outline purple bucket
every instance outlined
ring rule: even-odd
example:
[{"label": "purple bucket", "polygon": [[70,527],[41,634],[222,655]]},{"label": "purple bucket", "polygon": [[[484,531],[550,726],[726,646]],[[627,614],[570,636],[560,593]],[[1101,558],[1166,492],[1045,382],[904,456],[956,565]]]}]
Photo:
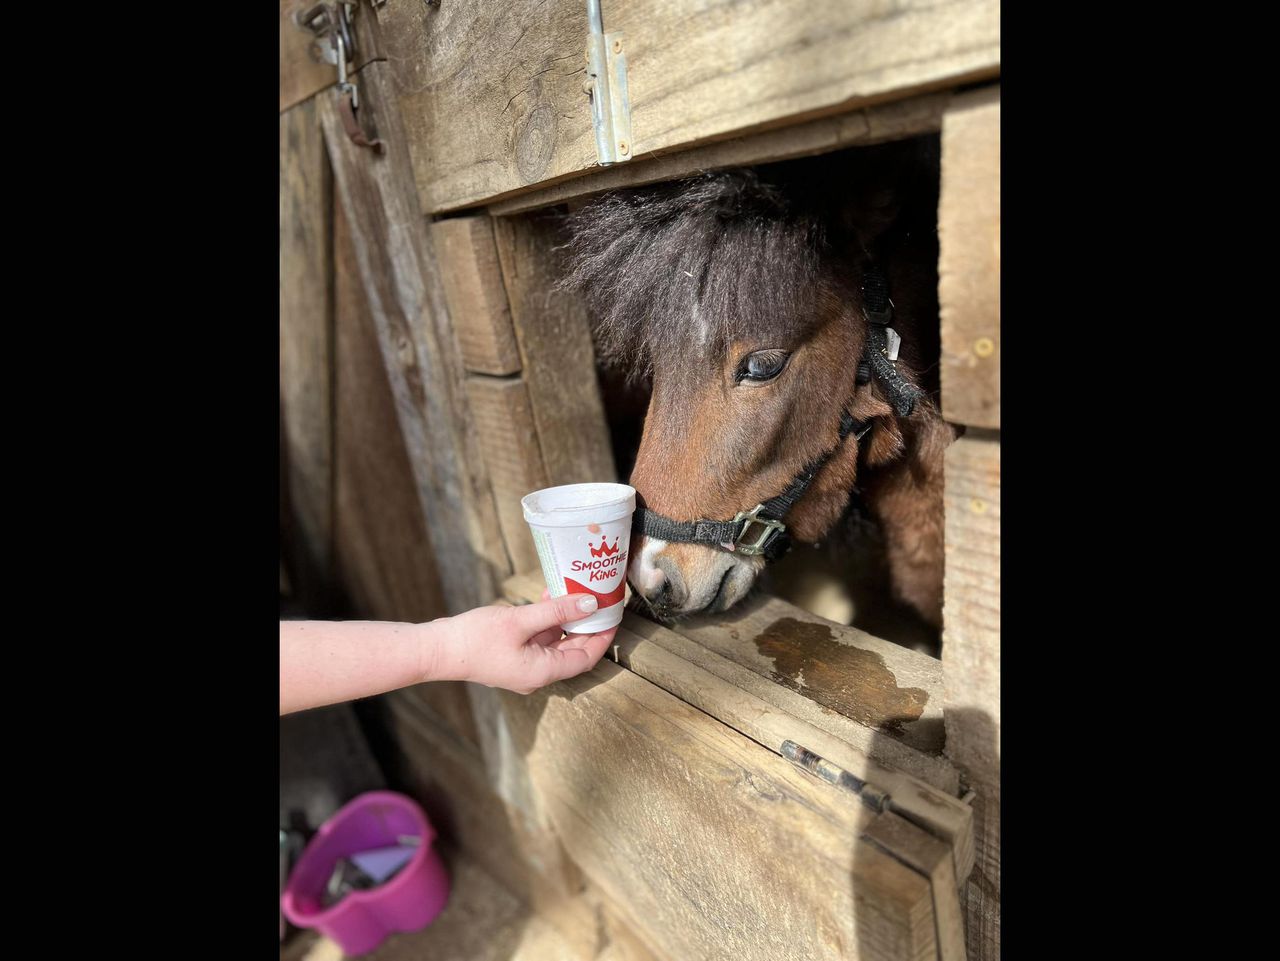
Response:
[{"label": "purple bucket", "polygon": [[[319,829],[291,873],[281,902],[285,916],[298,927],[317,929],[337,943],[348,956],[373,951],[390,933],[418,931],[428,925],[443,910],[449,895],[449,880],[433,843],[436,834],[421,808],[409,798],[393,792],[377,791],[360,795],[343,807]],[[351,892],[329,908],[323,906],[322,895],[338,860],[360,852],[395,845],[399,836],[417,836],[422,840],[408,863],[393,877],[375,888]]]}]

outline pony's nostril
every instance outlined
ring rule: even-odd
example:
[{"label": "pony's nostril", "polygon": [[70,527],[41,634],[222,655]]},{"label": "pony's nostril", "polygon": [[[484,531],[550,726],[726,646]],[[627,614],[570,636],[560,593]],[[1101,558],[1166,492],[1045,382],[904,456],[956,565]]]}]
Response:
[{"label": "pony's nostril", "polygon": [[663,571],[665,575],[662,598],[663,602],[672,607],[678,607],[684,604],[688,597],[688,590],[685,585],[678,566],[670,558],[660,557],[655,561],[658,568]]}]

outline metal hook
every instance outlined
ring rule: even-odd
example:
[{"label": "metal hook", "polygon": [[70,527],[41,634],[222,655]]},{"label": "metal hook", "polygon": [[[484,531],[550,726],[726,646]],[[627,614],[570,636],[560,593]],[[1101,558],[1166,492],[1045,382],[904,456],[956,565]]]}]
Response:
[{"label": "metal hook", "polygon": [[[337,90],[339,99],[339,114],[346,132],[354,144],[382,152],[383,142],[377,137],[370,139],[363,130],[355,113],[359,108],[358,87],[349,79],[348,62],[354,58],[354,43],[350,29],[348,7],[355,7],[355,3],[319,3],[295,18],[299,26],[309,30],[316,36],[323,59],[336,65],[338,74]],[[329,44],[320,44],[327,36]]]}]

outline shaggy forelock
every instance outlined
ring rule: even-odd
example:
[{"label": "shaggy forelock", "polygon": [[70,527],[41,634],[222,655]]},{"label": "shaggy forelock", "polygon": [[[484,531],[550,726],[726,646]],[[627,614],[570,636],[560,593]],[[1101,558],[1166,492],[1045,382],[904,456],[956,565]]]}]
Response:
[{"label": "shaggy forelock", "polygon": [[761,182],[753,171],[709,173],[680,183],[611,194],[590,203],[568,218],[569,242],[563,250],[566,270],[561,285],[582,294],[593,317],[598,350],[604,360],[643,370],[666,358],[713,360],[734,340],[788,342],[812,323],[824,245],[824,228],[817,217],[796,209],[780,189]]}]

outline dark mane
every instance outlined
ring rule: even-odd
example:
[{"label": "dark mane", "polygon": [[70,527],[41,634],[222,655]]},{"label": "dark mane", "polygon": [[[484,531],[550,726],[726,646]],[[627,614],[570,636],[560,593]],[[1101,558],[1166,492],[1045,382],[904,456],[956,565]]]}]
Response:
[{"label": "dark mane", "polygon": [[707,359],[734,339],[747,338],[790,342],[811,319],[826,246],[826,231],[821,219],[803,209],[783,187],[763,182],[753,170],[708,173],[685,181],[605,195],[569,217],[564,288],[580,292],[594,317],[599,353],[608,362],[624,362],[634,370],[650,368],[656,358]]}]

